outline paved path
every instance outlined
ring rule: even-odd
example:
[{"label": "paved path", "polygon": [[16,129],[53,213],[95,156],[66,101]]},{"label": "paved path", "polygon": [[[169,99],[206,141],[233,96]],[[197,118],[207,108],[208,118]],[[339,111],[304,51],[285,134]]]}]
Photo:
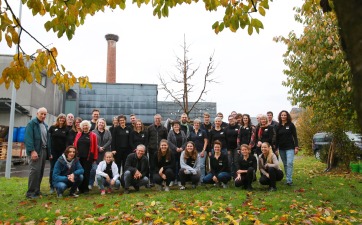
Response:
[{"label": "paved path", "polygon": [[[29,173],[29,165],[20,164],[16,164],[11,166],[11,173],[10,177],[28,177]],[[6,162],[4,161],[2,161],[0,167],[0,177],[5,177]],[[50,166],[50,165],[49,161],[46,161],[45,169],[44,171],[44,175],[45,177],[49,176]]]}]

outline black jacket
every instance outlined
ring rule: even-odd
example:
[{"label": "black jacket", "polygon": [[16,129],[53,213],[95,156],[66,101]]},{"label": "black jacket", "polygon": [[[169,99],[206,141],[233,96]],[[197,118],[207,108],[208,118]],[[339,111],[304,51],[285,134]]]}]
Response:
[{"label": "black jacket", "polygon": [[130,138],[131,128],[127,126],[124,128],[120,127],[122,126],[118,126],[113,129],[112,143],[112,150],[121,151],[119,150],[124,150],[131,151],[130,146]]},{"label": "black jacket", "polygon": [[143,155],[141,159],[138,159],[136,153],[132,153],[128,155],[125,164],[125,171],[130,171],[132,175],[133,176],[137,170],[142,174],[142,178],[148,176],[149,170],[148,158],[144,155]]},{"label": "black jacket", "polygon": [[298,144],[297,133],[295,125],[292,123],[286,123],[284,126],[280,124],[279,125],[277,128],[276,133],[276,147],[280,149],[278,150],[284,150],[293,149],[296,147],[298,147]]},{"label": "black jacket", "polygon": [[148,136],[148,149],[158,150],[160,141],[163,139],[167,139],[167,137],[168,133],[167,130],[163,125],[157,126],[154,124],[153,124],[149,126],[147,130]]},{"label": "black jacket", "polygon": [[154,154],[154,157],[155,173],[158,173],[161,167],[162,168],[163,166],[164,171],[169,168],[174,170],[176,163],[174,154],[171,153],[170,156],[170,160],[166,160],[166,156],[161,157],[160,162],[158,159],[158,154]]},{"label": "black jacket", "polygon": [[222,172],[230,172],[229,166],[228,163],[228,156],[225,154],[221,154],[217,160],[214,155],[214,153],[210,158],[210,165],[211,171],[209,172],[215,176]]}]

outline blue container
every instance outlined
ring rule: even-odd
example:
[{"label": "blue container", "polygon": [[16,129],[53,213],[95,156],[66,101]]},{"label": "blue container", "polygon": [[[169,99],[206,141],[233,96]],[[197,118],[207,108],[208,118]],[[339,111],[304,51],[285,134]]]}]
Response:
[{"label": "blue container", "polygon": [[17,126],[16,128],[15,126],[13,129],[13,142],[17,142],[18,130]]},{"label": "blue container", "polygon": [[19,127],[18,129],[17,138],[17,142],[24,142],[25,132],[25,128],[27,127]]}]

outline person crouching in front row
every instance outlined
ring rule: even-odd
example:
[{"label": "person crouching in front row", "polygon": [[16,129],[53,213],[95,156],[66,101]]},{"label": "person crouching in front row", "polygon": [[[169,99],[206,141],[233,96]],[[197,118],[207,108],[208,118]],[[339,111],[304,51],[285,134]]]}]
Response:
[{"label": "person crouching in front row", "polygon": [[194,142],[190,141],[188,141],[186,146],[186,150],[182,151],[180,158],[180,164],[181,168],[179,172],[180,182],[181,180],[181,185],[180,190],[186,190],[185,186],[187,180],[192,182],[192,188],[196,188],[201,176],[199,158]]},{"label": "person crouching in front row", "polygon": [[76,193],[77,188],[79,187],[83,180],[84,170],[80,163],[78,158],[76,157],[77,151],[74,146],[68,146],[62,156],[60,156],[55,164],[53,172],[53,185],[56,190],[57,195],[60,199],[63,195],[64,191],[68,188],[70,188],[70,197],[79,197]]},{"label": "person crouching in front row", "polygon": [[269,191],[275,191],[277,190],[276,185],[276,181],[280,181],[282,180],[284,175],[282,170],[280,169],[279,162],[276,155],[274,154],[271,146],[268,142],[264,142],[261,146],[261,150],[262,154],[259,157],[259,169],[261,173],[261,176],[259,180],[260,184],[265,185],[269,185]]},{"label": "person crouching in front row", "polygon": [[241,153],[236,160],[236,168],[237,168],[235,180],[235,187],[239,187],[243,186],[243,188],[249,191],[253,190],[252,186],[252,182],[256,179],[257,161],[254,155],[251,154],[251,150],[250,146],[246,144],[242,144],[240,147],[241,151]]},{"label": "person crouching in front row", "polygon": [[149,172],[149,166],[148,159],[145,155],[145,151],[146,147],[141,144],[137,146],[136,151],[135,153],[132,153],[127,156],[125,164],[125,171],[122,176],[121,179],[121,183],[125,190],[124,191],[125,194],[129,194],[129,186],[133,186],[137,192],[141,186],[145,186],[149,183],[149,178],[147,176]]},{"label": "person crouching in front row", "polygon": [[100,189],[101,193],[101,195],[105,195],[106,192],[105,187],[107,187],[107,193],[111,193],[112,191],[112,187],[116,188],[114,189],[119,189],[120,185],[119,175],[118,168],[117,164],[114,162],[113,153],[108,151],[109,152],[105,152],[104,159],[104,160],[99,163],[97,167],[96,174],[96,180]]},{"label": "person crouching in front row", "polygon": [[[174,169],[176,164],[175,161],[175,156],[173,155],[166,139],[162,139],[160,142],[160,146],[158,152],[154,156],[155,173],[153,174],[154,181],[158,186],[159,184],[159,190],[163,190],[168,191],[170,190],[169,186],[171,182],[175,179]],[[165,183],[165,186],[162,184]]]},{"label": "person crouching in front row", "polygon": [[210,160],[210,165],[211,171],[204,177],[203,182],[203,183],[208,184],[213,184],[221,186],[224,188],[227,188],[227,184],[231,179],[231,175],[229,166],[228,161],[228,155],[226,154],[222,154],[221,150],[222,148],[222,144],[219,140],[215,140],[213,144],[214,153],[211,155]]}]

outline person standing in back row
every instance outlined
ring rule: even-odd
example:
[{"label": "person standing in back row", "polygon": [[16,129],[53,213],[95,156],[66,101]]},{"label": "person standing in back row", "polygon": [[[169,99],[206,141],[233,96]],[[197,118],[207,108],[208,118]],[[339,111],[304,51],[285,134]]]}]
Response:
[{"label": "person standing in back row", "polygon": [[94,130],[96,128],[96,124],[98,119],[100,115],[100,113],[99,109],[93,109],[92,112],[92,118],[90,122],[91,122],[91,124],[90,131]]},{"label": "person standing in back row", "polygon": [[112,153],[113,153],[115,157],[115,161],[120,171],[121,171],[121,166],[122,168],[123,173],[125,169],[125,164],[127,156],[133,151],[130,148],[130,134],[132,130],[130,127],[126,126],[126,116],[122,115],[120,115],[119,117],[118,115],[119,126],[115,127],[113,132],[111,148],[112,148]]},{"label": "person standing in back row", "polygon": [[49,179],[50,187],[50,191],[51,195],[55,191],[52,178],[53,178],[53,172],[55,164],[60,156],[63,154],[67,146],[67,142],[68,130],[66,126],[66,115],[61,113],[62,114],[59,114],[55,123],[55,124],[50,127],[48,133],[49,131],[50,139],[50,146],[49,146],[51,154]]},{"label": "person standing in back row", "polygon": [[297,133],[295,125],[291,122],[291,118],[290,114],[286,110],[282,110],[279,114],[278,118],[279,120],[279,124],[276,131],[276,147],[282,159],[286,176],[286,183],[289,187],[293,185],[292,177],[293,173],[293,169],[294,155],[298,153],[299,148],[298,147],[298,142]]},{"label": "person standing in back row", "polygon": [[43,176],[46,158],[50,154],[49,147],[48,149],[50,139],[48,131],[48,125],[44,123],[47,113],[47,109],[43,107],[38,109],[36,118],[32,119],[27,125],[24,139],[27,155],[30,158],[29,163],[30,170],[28,182],[28,189],[25,197],[33,199],[41,196],[40,187]]},{"label": "person standing in back row", "polygon": [[[147,148],[148,156],[149,159],[153,159],[155,153],[156,155],[159,148],[160,141],[163,139],[167,139],[168,135],[167,129],[163,126],[162,126],[161,122],[162,118],[160,114],[156,114],[154,117],[154,123],[148,127],[147,131],[148,135],[148,139],[147,144],[148,144]],[[155,174],[154,165],[154,161],[150,160],[150,185],[153,186],[154,184],[153,177],[154,172]]]}]

